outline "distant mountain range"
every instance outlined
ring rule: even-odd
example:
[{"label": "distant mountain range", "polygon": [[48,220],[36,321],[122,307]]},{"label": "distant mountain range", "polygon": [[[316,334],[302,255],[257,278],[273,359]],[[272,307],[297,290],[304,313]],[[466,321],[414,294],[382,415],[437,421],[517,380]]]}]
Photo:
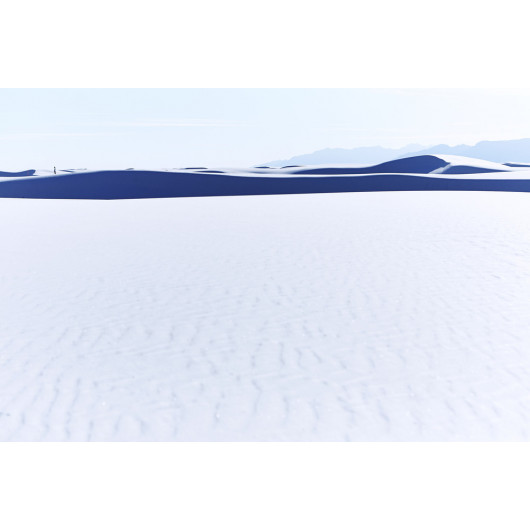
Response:
[{"label": "distant mountain range", "polygon": [[473,146],[467,145],[450,146],[443,144],[428,147],[414,144],[398,149],[392,149],[380,147],[361,147],[349,149],[323,149],[310,154],[299,155],[286,160],[279,160],[263,164],[267,166],[278,167],[290,165],[350,164],[376,164],[402,157],[429,154],[444,154],[464,156],[500,163],[513,162],[530,162],[530,138],[524,139],[500,141],[482,141]]}]

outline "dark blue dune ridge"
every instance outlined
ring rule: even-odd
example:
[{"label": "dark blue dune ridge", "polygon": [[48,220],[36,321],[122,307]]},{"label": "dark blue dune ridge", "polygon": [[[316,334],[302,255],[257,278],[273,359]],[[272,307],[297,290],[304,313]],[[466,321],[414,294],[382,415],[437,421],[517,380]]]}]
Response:
[{"label": "dark blue dune ridge", "polygon": [[[371,166],[363,167],[323,167],[305,168],[294,170],[292,174],[303,175],[338,174],[399,173],[426,174],[444,167],[449,163],[438,157],[430,155],[424,155],[419,157],[398,159]],[[298,166],[290,166],[294,168]]]},{"label": "dark blue dune ridge", "polygon": [[27,170],[18,172],[10,172],[0,171],[0,177],[20,177],[31,176],[35,174],[36,170],[32,169],[29,169],[31,170]]},{"label": "dark blue dune ridge", "polygon": [[188,171],[182,170],[168,171],[112,170],[60,173],[56,175],[37,176],[10,173],[9,177],[25,176],[25,178],[5,178],[0,181],[0,197],[21,198],[78,199],[123,199],[180,197],[260,195],[353,192],[443,190],[482,191],[507,191],[530,192],[530,170],[505,166],[482,166],[475,160],[460,160],[452,164],[440,157],[429,155],[423,155],[362,168],[334,167],[317,167],[293,168],[289,171],[278,169],[259,172],[251,172],[208,170]]},{"label": "dark blue dune ridge", "polygon": [[530,170],[530,163],[518,163],[508,162],[503,164],[505,165],[505,166],[517,168],[529,168]]}]

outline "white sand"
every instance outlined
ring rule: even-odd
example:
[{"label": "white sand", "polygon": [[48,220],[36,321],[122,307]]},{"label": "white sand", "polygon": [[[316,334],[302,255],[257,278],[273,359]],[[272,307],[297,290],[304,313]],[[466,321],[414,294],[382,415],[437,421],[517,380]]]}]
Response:
[{"label": "white sand", "polygon": [[377,440],[530,440],[530,194],[437,191],[110,201],[0,199],[0,440],[66,440],[183,440],[270,441]]}]

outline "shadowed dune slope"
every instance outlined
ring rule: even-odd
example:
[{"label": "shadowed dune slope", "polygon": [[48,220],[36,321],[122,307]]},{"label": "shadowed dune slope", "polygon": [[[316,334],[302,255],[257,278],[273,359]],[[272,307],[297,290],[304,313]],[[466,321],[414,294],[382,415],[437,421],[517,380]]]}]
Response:
[{"label": "shadowed dune slope", "polygon": [[0,197],[23,198],[78,199],[115,199],[287,194],[418,190],[507,191],[530,192],[530,171],[522,167],[518,168],[461,157],[426,155],[396,160],[370,167],[314,167],[264,171],[258,174],[245,170],[155,171],[131,170],[110,170],[63,173],[56,175],[43,174],[32,176],[16,174],[27,178],[0,178]]},{"label": "shadowed dune slope", "polygon": [[14,177],[31,176],[35,174],[36,170],[32,169],[29,169],[31,170],[27,170],[18,172],[12,172],[0,171],[0,177]]},{"label": "shadowed dune slope", "polygon": [[410,157],[386,162],[372,166],[360,167],[323,167],[303,169],[298,170],[292,173],[301,174],[362,174],[385,173],[400,173],[425,174],[444,167],[448,165],[447,161],[440,157],[432,155],[423,155],[425,156]]},{"label": "shadowed dune slope", "polygon": [[530,179],[462,179],[399,174],[379,174],[358,176],[330,177],[281,177],[277,178],[253,176],[245,177],[221,174],[194,174],[141,171],[136,172],[120,171],[100,171],[96,172],[62,175],[55,177],[16,179],[0,182],[0,197],[75,199],[113,199],[214,196],[255,195],[319,193],[383,191],[428,190],[530,191]]}]

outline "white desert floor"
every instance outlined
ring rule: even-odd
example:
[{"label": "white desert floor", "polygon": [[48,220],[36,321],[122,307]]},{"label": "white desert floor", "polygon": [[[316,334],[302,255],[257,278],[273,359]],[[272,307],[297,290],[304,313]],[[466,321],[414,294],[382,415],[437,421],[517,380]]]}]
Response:
[{"label": "white desert floor", "polygon": [[453,441],[530,440],[530,194],[437,191],[99,201],[0,199],[0,441]]}]

